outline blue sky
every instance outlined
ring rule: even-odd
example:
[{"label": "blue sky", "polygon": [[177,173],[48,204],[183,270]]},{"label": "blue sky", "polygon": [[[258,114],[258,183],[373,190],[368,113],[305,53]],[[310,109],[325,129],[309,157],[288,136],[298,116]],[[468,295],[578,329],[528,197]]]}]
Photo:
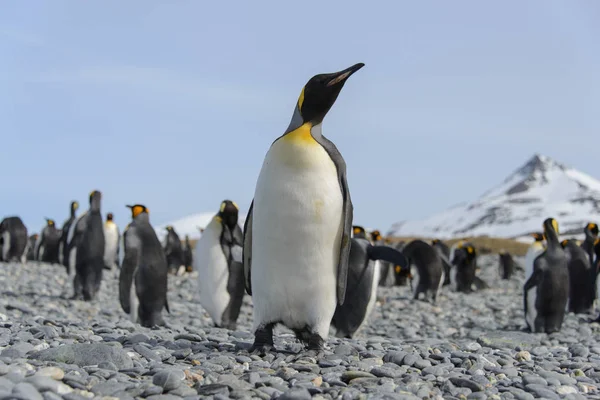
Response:
[{"label": "blue sky", "polygon": [[125,204],[141,202],[149,207],[153,223],[158,224],[197,212],[217,210],[221,200],[229,197],[247,211],[260,168],[271,142],[284,132],[303,84],[314,74],[339,70],[361,61],[367,65],[350,79],[323,124],[323,132],[338,146],[348,165],[349,184],[355,208],[355,223],[386,230],[393,222],[427,216],[462,201],[474,198],[502,180],[537,151],[597,177],[600,96],[600,3],[595,1],[420,1],[416,2],[314,1],[290,2],[111,1],[84,1],[3,2],[0,18],[0,131],[2,200],[0,215],[20,215],[32,231],[38,231],[47,215],[61,222],[67,217],[69,201],[76,199],[87,209],[87,194],[94,188],[104,192],[103,212],[112,211],[121,227],[130,221]]}]

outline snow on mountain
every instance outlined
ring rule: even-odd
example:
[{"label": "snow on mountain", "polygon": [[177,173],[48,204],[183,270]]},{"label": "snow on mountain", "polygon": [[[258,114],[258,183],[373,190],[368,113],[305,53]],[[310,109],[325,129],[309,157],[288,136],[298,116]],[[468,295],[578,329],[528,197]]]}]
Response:
[{"label": "snow on mountain", "polygon": [[507,177],[501,184],[487,191],[479,198],[474,201],[458,205],[420,221],[404,221],[393,224],[388,234],[394,236],[412,236],[435,237],[446,239],[457,237],[482,236],[517,238],[525,236],[530,232],[541,231],[543,219],[553,216],[559,223],[560,234],[579,234],[588,222],[600,222],[600,181],[548,157],[536,154],[520,168]]},{"label": "snow on mountain", "polygon": [[[187,216],[168,223],[155,226],[154,228],[159,239],[163,241],[166,234],[166,226],[171,225],[182,240],[184,239],[185,235],[189,235],[190,239],[198,239],[201,235],[199,228],[204,228],[210,221],[217,212],[205,212],[203,213],[198,213]],[[240,213],[238,223],[242,229],[245,219],[245,214]]]}]

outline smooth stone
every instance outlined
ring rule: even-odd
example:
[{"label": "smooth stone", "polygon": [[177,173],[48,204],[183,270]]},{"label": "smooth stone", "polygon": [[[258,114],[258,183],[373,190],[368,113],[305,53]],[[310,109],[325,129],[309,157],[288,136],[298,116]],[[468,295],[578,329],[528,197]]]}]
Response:
[{"label": "smooth stone", "polygon": [[13,390],[13,394],[22,396],[29,400],[43,400],[42,394],[31,384],[26,382],[22,382],[14,386]]},{"label": "smooth stone", "polygon": [[67,364],[75,364],[81,367],[93,365],[97,365],[103,362],[109,361],[113,363],[120,369],[133,368],[133,361],[124,350],[104,344],[97,343],[93,344],[82,343],[77,343],[44,350],[34,355],[29,358],[45,361],[50,361],[59,362]]}]

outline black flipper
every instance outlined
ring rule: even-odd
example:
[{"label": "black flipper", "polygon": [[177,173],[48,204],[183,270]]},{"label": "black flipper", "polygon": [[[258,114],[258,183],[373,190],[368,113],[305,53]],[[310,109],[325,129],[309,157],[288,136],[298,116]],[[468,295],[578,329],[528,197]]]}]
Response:
[{"label": "black flipper", "polygon": [[402,253],[395,249],[388,246],[368,246],[367,252],[369,259],[376,261],[377,260],[389,262],[395,265],[399,265],[403,268],[407,268],[409,265],[409,261]]}]

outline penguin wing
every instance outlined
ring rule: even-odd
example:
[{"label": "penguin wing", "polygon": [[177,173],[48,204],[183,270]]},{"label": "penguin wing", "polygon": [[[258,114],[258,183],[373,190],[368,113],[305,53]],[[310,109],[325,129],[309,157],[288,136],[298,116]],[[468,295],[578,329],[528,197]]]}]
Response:
[{"label": "penguin wing", "polygon": [[124,312],[128,314],[130,313],[130,292],[132,288],[132,284],[135,271],[138,267],[141,253],[141,242],[137,234],[135,227],[130,227],[126,231],[124,235],[124,257],[119,277],[119,300]]},{"label": "penguin wing", "polygon": [[339,306],[344,303],[348,274],[348,265],[350,254],[353,214],[353,207],[347,182],[346,164],[341,154],[333,142],[330,141],[320,133],[312,134],[316,141],[326,150],[336,167],[341,191],[343,199],[343,229],[337,271],[337,297]]},{"label": "penguin wing", "polygon": [[376,261],[376,260],[385,261],[391,263],[395,265],[399,265],[403,269],[408,268],[409,262],[407,258],[400,252],[388,246],[368,246],[367,253],[370,259]]},{"label": "penguin wing", "polygon": [[251,271],[252,249],[252,228],[253,206],[253,201],[252,201],[244,224],[243,237],[243,247],[242,254],[244,275],[244,279],[246,291],[250,296],[252,295],[251,284]]}]

